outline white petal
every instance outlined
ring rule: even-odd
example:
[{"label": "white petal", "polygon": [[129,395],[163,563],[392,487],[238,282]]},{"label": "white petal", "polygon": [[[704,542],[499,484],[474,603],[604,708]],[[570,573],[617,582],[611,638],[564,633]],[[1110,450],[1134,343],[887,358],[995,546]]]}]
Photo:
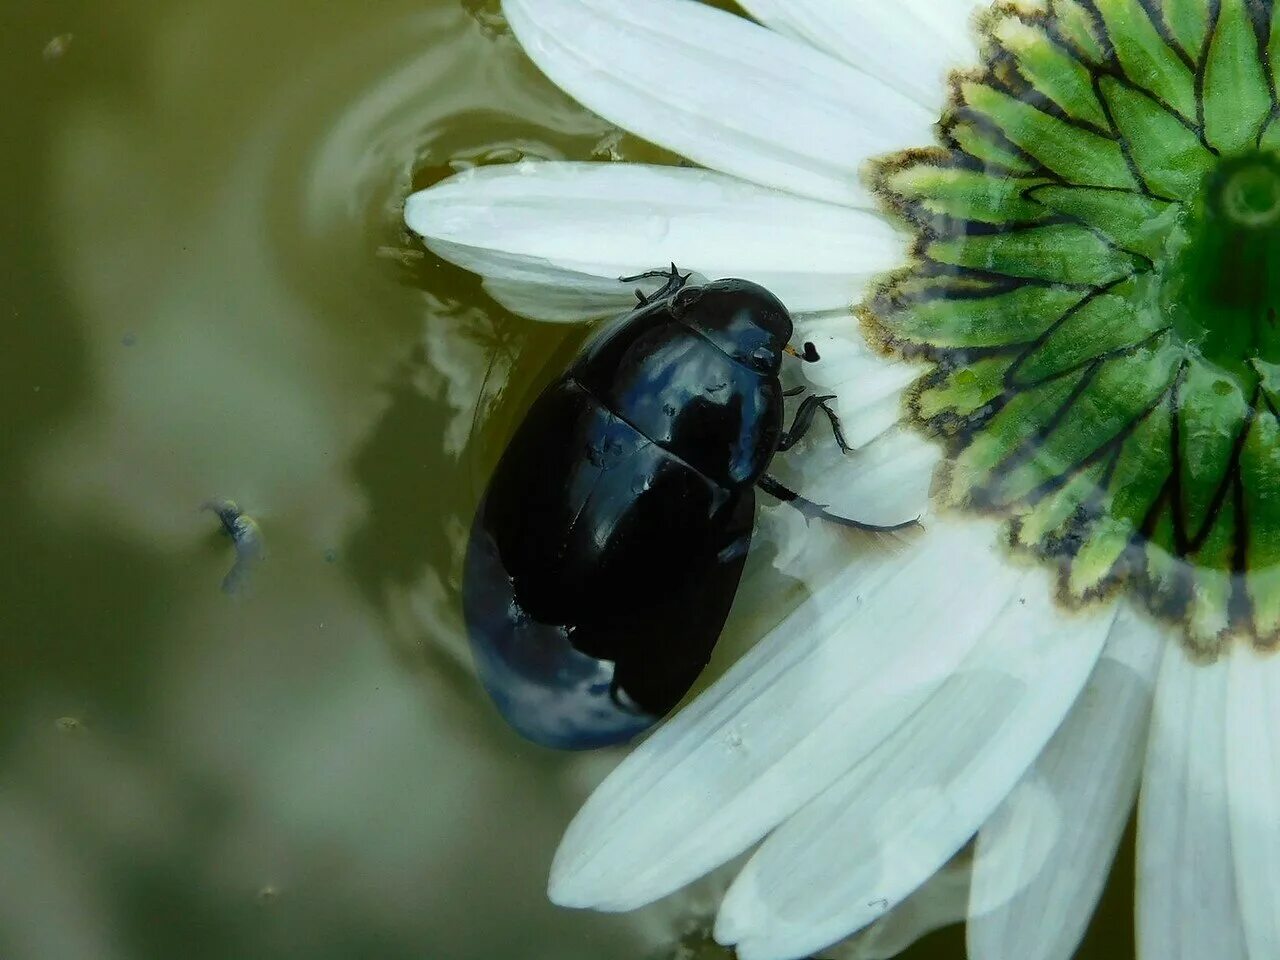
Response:
[{"label": "white petal", "polygon": [[1274,653],[1244,649],[1234,652],[1230,667],[1230,690],[1227,709],[1227,769],[1232,839],[1245,940],[1251,960],[1267,960],[1280,956],[1280,762],[1280,661]]},{"label": "white petal", "polygon": [[745,850],[870,752],[913,714],[962,660],[1007,601],[1021,576],[1000,558],[991,524],[951,522],[934,524],[894,563],[875,551],[845,549],[840,569],[709,689],[635,750],[590,798],[571,825],[553,863],[549,895],[561,905],[625,911],[668,894]]},{"label": "white petal", "polygon": [[849,402],[842,399],[840,394],[834,402],[839,413],[850,425],[846,433],[849,442],[855,449],[859,449],[871,443],[888,432],[900,422],[903,415],[901,391],[894,391],[875,401],[852,411],[849,408]]},{"label": "white petal", "polygon": [[[1015,592],[1000,588],[1001,611],[963,663],[910,720],[832,787],[777,829],[747,864],[727,894],[717,922],[716,937],[722,943],[735,943],[742,960],[790,960],[828,945],[878,918],[920,886],[962,847],[1013,788],[1057,728],[1089,676],[1107,636],[1115,611],[1067,615],[1054,606],[1050,573],[1036,569],[1020,574]],[[981,595],[982,586],[950,609],[950,622],[938,622],[934,637],[963,626]],[[917,582],[918,603],[940,587],[938,579]],[[976,557],[955,558],[951,578]]]},{"label": "white petal", "polygon": [[970,66],[978,57],[971,20],[980,5],[974,0],[929,0],[928,5],[892,0],[741,0],[741,6],[761,23],[835,55],[855,67],[878,78],[938,116],[944,108],[948,92],[947,76],[951,69]]},{"label": "white petal", "polygon": [[[978,55],[977,32],[975,26],[976,19],[992,5],[986,0],[898,0],[901,9],[914,15],[918,21],[931,23],[937,42],[946,46],[950,55],[959,67],[968,68],[974,64]],[[1027,0],[1021,5],[1028,11],[1040,4],[1040,13],[1048,13],[1040,0]]]},{"label": "white petal", "polygon": [[968,904],[972,865],[963,856],[942,869],[903,902],[846,944],[832,950],[835,960],[890,960],[905,952],[910,946],[929,933],[964,920]]},{"label": "white petal", "polygon": [[872,156],[932,142],[936,115],[870,75],[806,45],[709,6],[682,0],[506,0],[502,6],[516,35],[535,63],[558,85],[600,116],[702,165],[769,186],[837,203],[875,207],[859,176],[861,163]]},{"label": "white petal", "polygon": [[848,309],[797,317],[797,337],[815,343],[822,361],[804,369],[810,380],[861,405],[900,391],[924,372],[921,366],[887,357],[870,347],[862,336],[857,320]]},{"label": "white petal", "polygon": [[823,393],[835,395],[834,406],[844,425],[844,432],[851,446],[858,448],[873,441],[899,422],[903,415],[902,396],[904,389],[924,372],[920,366],[877,354],[864,340],[855,320],[847,310],[800,317],[797,322],[797,339],[813,342],[823,360],[804,369],[805,376]]},{"label": "white petal", "polygon": [[1172,632],[1126,606],[1117,617],[1103,655],[1067,719],[1023,780],[981,831],[976,848],[968,933],[969,955],[974,960],[1071,960],[1100,896],[1136,796],[1145,753],[1153,689],[1162,651]]},{"label": "white petal", "polygon": [[683,271],[694,270],[714,279],[737,275],[768,287],[794,312],[849,308],[869,280],[900,262],[904,248],[900,233],[879,215],[796,197],[709,171],[634,164],[547,162],[485,167],[460,174],[408,198],[405,221],[439,255],[487,278],[491,292],[520,313],[544,312],[556,317],[612,314],[634,302],[634,285],[617,279],[674,263]]},{"label": "white petal", "polygon": [[1226,725],[1229,663],[1226,656],[1211,665],[1192,663],[1181,646],[1171,646],[1163,659],[1155,698],[1146,766],[1140,795],[1137,852],[1137,928],[1140,960],[1243,960],[1247,957],[1236,890],[1226,787]]}]

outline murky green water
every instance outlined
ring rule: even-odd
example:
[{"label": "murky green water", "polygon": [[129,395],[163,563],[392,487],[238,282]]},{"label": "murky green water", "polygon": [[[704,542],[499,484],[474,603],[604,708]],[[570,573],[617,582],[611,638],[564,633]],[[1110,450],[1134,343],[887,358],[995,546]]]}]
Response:
[{"label": "murky green water", "polygon": [[[709,901],[704,889],[632,916],[602,917],[556,910],[544,900],[545,874],[562,827],[614,758],[556,756],[522,744],[497,719],[471,678],[456,599],[460,542],[483,481],[523,405],[578,334],[515,320],[484,297],[474,279],[434,259],[402,235],[398,208],[407,191],[468,165],[517,157],[653,156],[556,92],[521,55],[487,0],[382,0],[376,5],[295,0],[55,0],[10,6],[0,18],[5,109],[3,275],[4,347],[0,351],[0,511],[7,554],[0,589],[0,956],[10,960],[181,958],[624,959],[671,955],[671,943]],[[204,502],[232,497],[262,524],[268,554],[236,596],[219,589],[233,553]],[[1130,867],[1123,868],[1085,957],[1129,957]],[[954,930],[927,940],[915,957],[961,957],[963,941]]]}]

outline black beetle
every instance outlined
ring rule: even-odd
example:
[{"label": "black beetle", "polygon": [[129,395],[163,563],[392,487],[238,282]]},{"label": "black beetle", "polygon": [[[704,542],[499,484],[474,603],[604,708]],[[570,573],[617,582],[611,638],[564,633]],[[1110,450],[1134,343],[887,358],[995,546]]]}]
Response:
[{"label": "black beetle", "polygon": [[[790,448],[807,430],[819,409],[829,417],[838,444],[848,449],[828,397],[805,398],[789,432],[782,427],[785,395],[779,377],[784,353],[801,356],[789,346],[794,324],[785,306],[766,289],[741,279],[692,286],[673,267],[663,288],[596,334],[565,373],[539,396],[506,449],[483,497],[470,536],[463,585],[465,619],[480,677],[504,717],[524,737],[547,746],[581,750],[627,741],[672,709],[690,688],[708,661],[733,602],[753,535],[756,486],[814,516],[866,530],[887,529],[832,516],[765,474],[776,452]],[[816,350],[806,344],[804,359],[817,360]]]}]

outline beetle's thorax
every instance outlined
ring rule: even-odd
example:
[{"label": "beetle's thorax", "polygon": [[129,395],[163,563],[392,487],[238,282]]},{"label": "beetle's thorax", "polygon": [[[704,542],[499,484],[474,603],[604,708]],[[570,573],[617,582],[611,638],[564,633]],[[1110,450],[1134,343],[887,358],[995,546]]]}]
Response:
[{"label": "beetle's thorax", "polygon": [[764,288],[745,280],[728,279],[701,286],[686,287],[671,296],[669,310],[678,321],[706,338],[733,360],[757,372],[776,375],[780,369],[783,353],[793,334],[793,323],[784,305],[772,294]]},{"label": "beetle's thorax", "polygon": [[[689,464],[709,480],[728,489],[754,484],[773,456],[781,430],[782,396],[776,369],[761,369],[762,364],[750,362],[752,351],[761,351],[770,344],[757,325],[744,330],[741,319],[695,326],[686,321],[691,312],[698,319],[712,319],[710,310],[679,310],[677,297],[644,306],[606,328],[587,348],[567,373],[604,405],[646,437]],[[740,330],[735,352],[749,360],[744,362],[720,345]],[[690,293],[709,288],[688,288]]]}]

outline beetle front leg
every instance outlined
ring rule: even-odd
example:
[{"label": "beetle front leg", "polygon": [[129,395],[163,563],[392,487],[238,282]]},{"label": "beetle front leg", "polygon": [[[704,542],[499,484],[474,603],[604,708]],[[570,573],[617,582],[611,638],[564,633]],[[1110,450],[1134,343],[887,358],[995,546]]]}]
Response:
[{"label": "beetle front leg", "polygon": [[797,411],[790,429],[784,433],[778,447],[780,453],[789,450],[805,436],[812,426],[815,415],[819,409],[825,414],[829,421],[837,444],[843,453],[848,454],[852,449],[848,443],[843,431],[842,425],[836,413],[829,405],[829,401],[835,399],[835,395],[818,396],[812,395],[804,399]]}]

